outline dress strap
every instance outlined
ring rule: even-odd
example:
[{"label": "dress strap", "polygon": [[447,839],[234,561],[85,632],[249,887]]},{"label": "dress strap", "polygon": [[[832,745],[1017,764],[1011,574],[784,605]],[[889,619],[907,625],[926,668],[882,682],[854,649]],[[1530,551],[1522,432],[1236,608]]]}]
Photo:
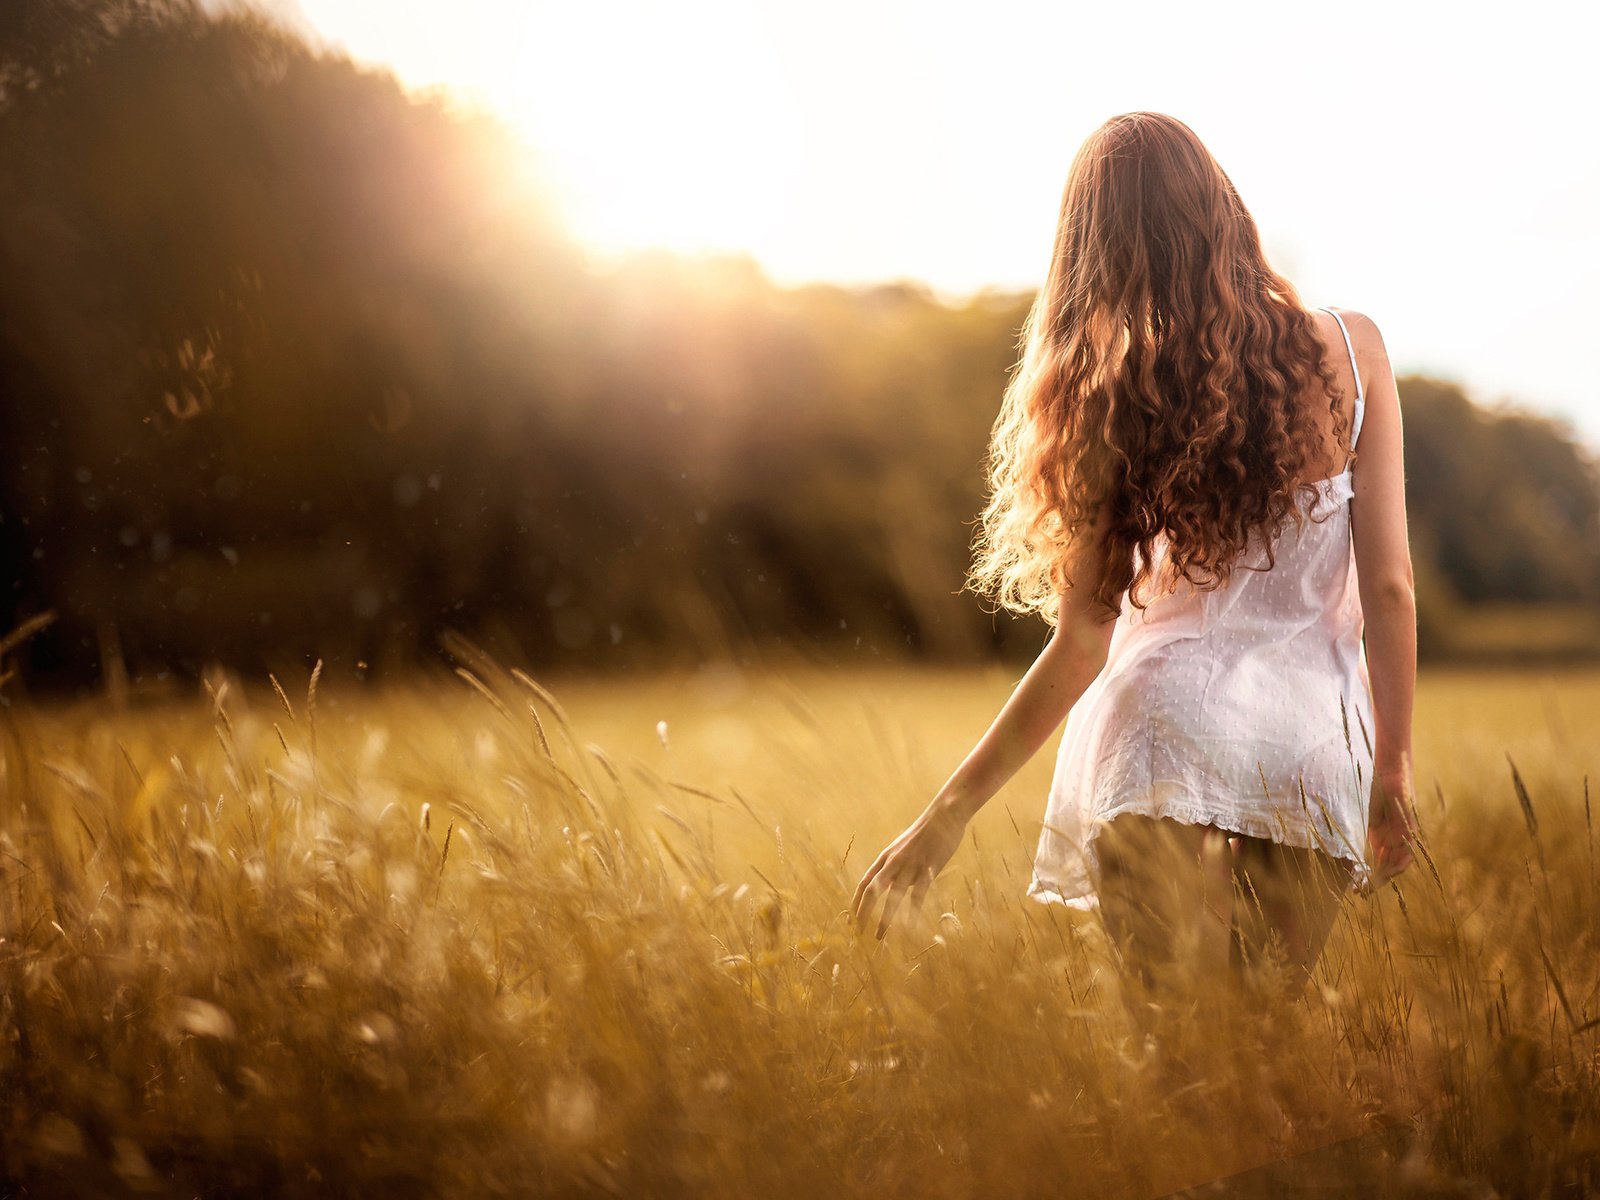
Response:
[{"label": "dress strap", "polygon": [[1359,367],[1348,330],[1339,314],[1329,307],[1321,306],[1321,310],[1331,314],[1338,324],[1344,339],[1349,354],[1356,385],[1355,409],[1351,437],[1352,450],[1360,433],[1364,411],[1364,396]]}]

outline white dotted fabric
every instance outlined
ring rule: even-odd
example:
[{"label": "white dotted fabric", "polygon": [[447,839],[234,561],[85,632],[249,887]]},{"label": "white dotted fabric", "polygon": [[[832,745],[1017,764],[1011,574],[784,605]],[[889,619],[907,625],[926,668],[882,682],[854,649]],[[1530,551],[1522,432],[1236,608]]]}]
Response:
[{"label": "white dotted fabric", "polygon": [[[1093,840],[1105,822],[1126,811],[1166,817],[1302,847],[1317,847],[1354,864],[1353,883],[1362,887],[1370,876],[1364,859],[1372,716],[1350,523],[1351,467],[1319,483],[1303,529],[1289,522],[1278,538],[1275,567],[1264,569],[1267,560],[1259,540],[1246,552],[1226,587],[1204,592],[1184,582],[1140,611],[1125,602],[1114,629],[1106,665],[1072,708],[1063,732],[1028,894],[1043,902],[1086,909],[1098,906]],[[1339,321],[1357,378],[1352,445],[1359,434],[1365,401],[1347,329]],[[1166,559],[1158,540],[1157,572]]]}]

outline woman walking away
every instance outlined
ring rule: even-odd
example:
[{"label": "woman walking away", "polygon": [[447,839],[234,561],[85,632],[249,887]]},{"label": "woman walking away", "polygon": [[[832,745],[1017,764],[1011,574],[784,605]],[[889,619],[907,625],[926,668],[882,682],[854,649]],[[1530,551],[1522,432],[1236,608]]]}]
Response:
[{"label": "woman walking away", "polygon": [[1185,123],[1155,112],[1115,116],[1088,137],[1070,167],[1046,281],[1023,328],[1021,361],[1010,379],[989,447],[989,487],[968,584],[1012,612],[1041,614],[1054,632],[992,725],[918,818],[874,860],[854,894],[853,915],[881,937],[907,897],[915,908],[958,845],[969,818],[1065,723],[1028,894],[1041,901],[1098,910],[1126,968],[1156,984],[1180,963],[1225,979],[1246,963],[1275,963],[1296,995],[1317,960],[1343,895],[1382,885],[1412,862],[1411,720],[1415,671],[1415,608],[1404,504],[1401,407],[1380,330],[1359,311],[1303,308],[1294,287],[1267,264],[1255,224],[1225,173]]}]

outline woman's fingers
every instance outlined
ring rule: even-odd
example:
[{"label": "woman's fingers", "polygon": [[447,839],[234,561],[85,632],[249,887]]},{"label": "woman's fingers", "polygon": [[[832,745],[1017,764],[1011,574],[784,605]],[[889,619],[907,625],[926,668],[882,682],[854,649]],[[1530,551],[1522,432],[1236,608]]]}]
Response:
[{"label": "woman's fingers", "polygon": [[879,926],[882,929],[882,921],[886,921],[894,903],[897,888],[895,871],[891,867],[880,872],[868,890],[865,902],[857,920],[857,932],[864,932],[873,919],[874,911],[881,911],[882,915]]},{"label": "woman's fingers", "polygon": [[858,890],[859,899],[855,907],[854,919],[858,929],[864,929],[883,895],[891,889],[896,871],[894,861],[887,849],[864,878]]},{"label": "woman's fingers", "polygon": [[883,906],[876,928],[878,939],[882,938],[909,896],[915,910],[919,908],[934,877],[949,858],[954,847],[950,843],[959,839],[959,832],[941,823],[919,821],[893,842],[877,857],[858,883],[851,905],[850,917],[859,931],[864,931],[881,901]]},{"label": "woman's fingers", "polygon": [[873,910],[877,904],[882,891],[883,877],[880,873],[866,889],[853,915],[853,920],[858,932],[864,929],[871,917]]},{"label": "woman's fingers", "polygon": [[933,870],[926,868],[916,872],[890,864],[878,872],[865,889],[853,912],[853,919],[858,931],[864,931],[882,900],[882,911],[876,926],[875,937],[881,940],[897,915],[909,899],[910,907],[908,912],[913,915],[919,913],[934,879]]},{"label": "woman's fingers", "polygon": [[882,913],[875,935],[878,940],[883,939],[896,913],[905,901],[908,889],[906,878],[897,874],[890,882],[886,890],[886,896]]},{"label": "woman's fingers", "polygon": [[1369,827],[1369,838],[1373,867],[1372,887],[1376,889],[1402,873],[1412,865],[1414,858],[1410,840],[1414,830],[1400,815],[1400,819],[1390,816],[1381,818]]},{"label": "woman's fingers", "polygon": [[863,901],[873,880],[881,871],[888,859],[889,850],[885,849],[874,861],[867,870],[858,884],[852,901],[851,910],[853,919],[860,917]]},{"label": "woman's fingers", "polygon": [[864,931],[882,900],[882,910],[876,929],[876,938],[882,938],[894,916],[906,898],[910,878],[906,870],[892,858],[881,864],[876,864],[869,880],[864,880],[859,900],[854,909],[853,918],[858,931]]}]

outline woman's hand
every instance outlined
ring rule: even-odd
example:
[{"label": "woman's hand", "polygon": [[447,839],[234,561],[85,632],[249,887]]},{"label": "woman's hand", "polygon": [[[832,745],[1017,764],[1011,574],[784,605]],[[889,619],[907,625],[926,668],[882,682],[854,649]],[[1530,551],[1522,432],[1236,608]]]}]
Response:
[{"label": "woman's hand", "polygon": [[1417,832],[1411,772],[1408,764],[1377,771],[1374,776],[1370,799],[1368,825],[1368,852],[1372,869],[1371,888],[1380,887],[1409,867],[1414,859],[1412,844]]},{"label": "woman's hand", "polygon": [[876,938],[883,938],[894,915],[909,894],[913,913],[919,908],[933,879],[955,853],[965,830],[968,819],[936,798],[918,818],[877,857],[858,884],[852,904],[852,917],[859,930],[864,930],[876,905],[883,899],[883,910],[877,926]]}]

